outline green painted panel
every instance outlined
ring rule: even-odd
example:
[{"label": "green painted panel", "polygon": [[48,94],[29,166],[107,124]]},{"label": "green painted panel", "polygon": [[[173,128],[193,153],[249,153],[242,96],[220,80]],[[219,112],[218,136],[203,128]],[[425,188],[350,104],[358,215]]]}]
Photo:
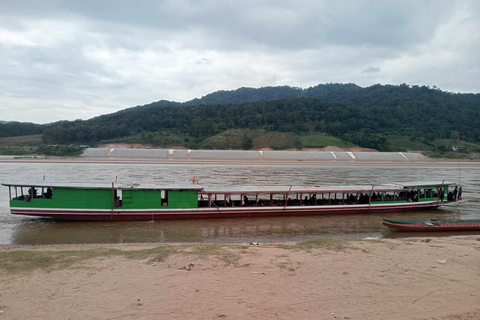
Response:
[{"label": "green painted panel", "polygon": [[124,189],[122,192],[122,206],[118,209],[152,209],[161,208],[161,190],[132,190]]},{"label": "green painted panel", "polygon": [[[106,189],[84,189],[62,188],[54,188],[52,199],[35,198],[30,201],[16,200],[11,200],[9,205],[13,208],[27,207],[44,208],[86,209],[112,209],[112,190]],[[161,190],[132,190],[124,189],[122,192],[122,206],[114,209],[145,209],[190,208],[198,208],[197,190],[168,190],[168,206],[161,207]]]},{"label": "green painted panel", "polygon": [[52,190],[53,194],[52,199],[34,198],[30,201],[12,200],[10,202],[10,207],[27,207],[48,208],[93,209],[111,209],[112,205],[112,191],[107,189],[82,189],[60,188],[55,188]]},{"label": "green painted panel", "polygon": [[168,193],[168,208],[198,208],[198,196],[196,190],[169,190]]}]

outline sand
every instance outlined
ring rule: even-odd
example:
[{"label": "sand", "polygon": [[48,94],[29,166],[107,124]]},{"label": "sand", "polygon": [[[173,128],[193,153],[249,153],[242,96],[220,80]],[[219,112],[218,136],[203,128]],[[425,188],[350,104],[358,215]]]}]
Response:
[{"label": "sand", "polygon": [[[127,259],[121,256],[102,256],[67,265],[57,265],[32,271],[20,272],[0,271],[0,319],[266,319],[379,319],[480,320],[480,237],[458,238],[427,238],[419,240],[368,240],[330,244],[331,249],[323,245],[306,248],[293,244],[225,245],[221,252],[203,255],[184,253],[209,247],[201,244],[173,245],[185,252],[171,255],[162,261],[153,262],[148,258]],[[59,247],[0,248],[0,258],[14,250],[84,250],[99,246],[64,245]],[[139,250],[159,245],[109,245],[126,250]]]}]

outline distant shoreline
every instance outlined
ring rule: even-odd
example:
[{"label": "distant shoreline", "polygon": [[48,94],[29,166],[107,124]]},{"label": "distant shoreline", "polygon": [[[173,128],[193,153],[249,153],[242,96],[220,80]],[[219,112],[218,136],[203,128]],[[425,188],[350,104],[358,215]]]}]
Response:
[{"label": "distant shoreline", "polygon": [[41,157],[1,156],[0,163],[81,163],[104,164],[152,164],[175,165],[237,165],[274,166],[280,165],[293,166],[330,166],[334,167],[339,166],[343,167],[354,166],[377,166],[410,167],[480,167],[480,161],[440,159],[433,159],[413,161],[372,161],[348,160],[344,161],[328,160],[313,161],[293,160],[261,160],[239,159],[161,159],[139,158],[132,159],[126,158],[107,158],[65,157]]}]

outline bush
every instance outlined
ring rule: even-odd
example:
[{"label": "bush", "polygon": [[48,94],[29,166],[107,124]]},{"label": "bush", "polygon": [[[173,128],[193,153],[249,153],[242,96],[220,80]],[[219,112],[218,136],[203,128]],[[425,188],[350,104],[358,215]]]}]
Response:
[{"label": "bush", "polygon": [[82,151],[78,146],[74,145],[44,145],[38,148],[36,153],[51,156],[76,156],[81,155]]}]

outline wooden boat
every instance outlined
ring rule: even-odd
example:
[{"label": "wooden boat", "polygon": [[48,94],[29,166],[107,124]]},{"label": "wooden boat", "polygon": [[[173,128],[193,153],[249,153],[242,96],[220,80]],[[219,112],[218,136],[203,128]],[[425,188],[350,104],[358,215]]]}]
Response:
[{"label": "wooden boat", "polygon": [[395,229],[400,231],[419,232],[446,231],[467,231],[480,230],[480,219],[472,220],[464,220],[444,221],[440,220],[418,221],[399,221],[384,219],[382,219],[382,224],[390,228]]},{"label": "wooden boat", "polygon": [[378,212],[432,208],[455,203],[449,192],[453,183],[441,181],[411,182],[379,185],[333,186],[328,187],[316,186],[309,187],[301,186],[246,186],[240,187],[228,186],[205,187],[195,184],[149,185],[112,183],[63,183],[42,181],[38,182],[3,182],[9,189],[11,214],[46,217],[71,220],[146,220],[192,218],[244,217],[259,216],[310,215]]}]

